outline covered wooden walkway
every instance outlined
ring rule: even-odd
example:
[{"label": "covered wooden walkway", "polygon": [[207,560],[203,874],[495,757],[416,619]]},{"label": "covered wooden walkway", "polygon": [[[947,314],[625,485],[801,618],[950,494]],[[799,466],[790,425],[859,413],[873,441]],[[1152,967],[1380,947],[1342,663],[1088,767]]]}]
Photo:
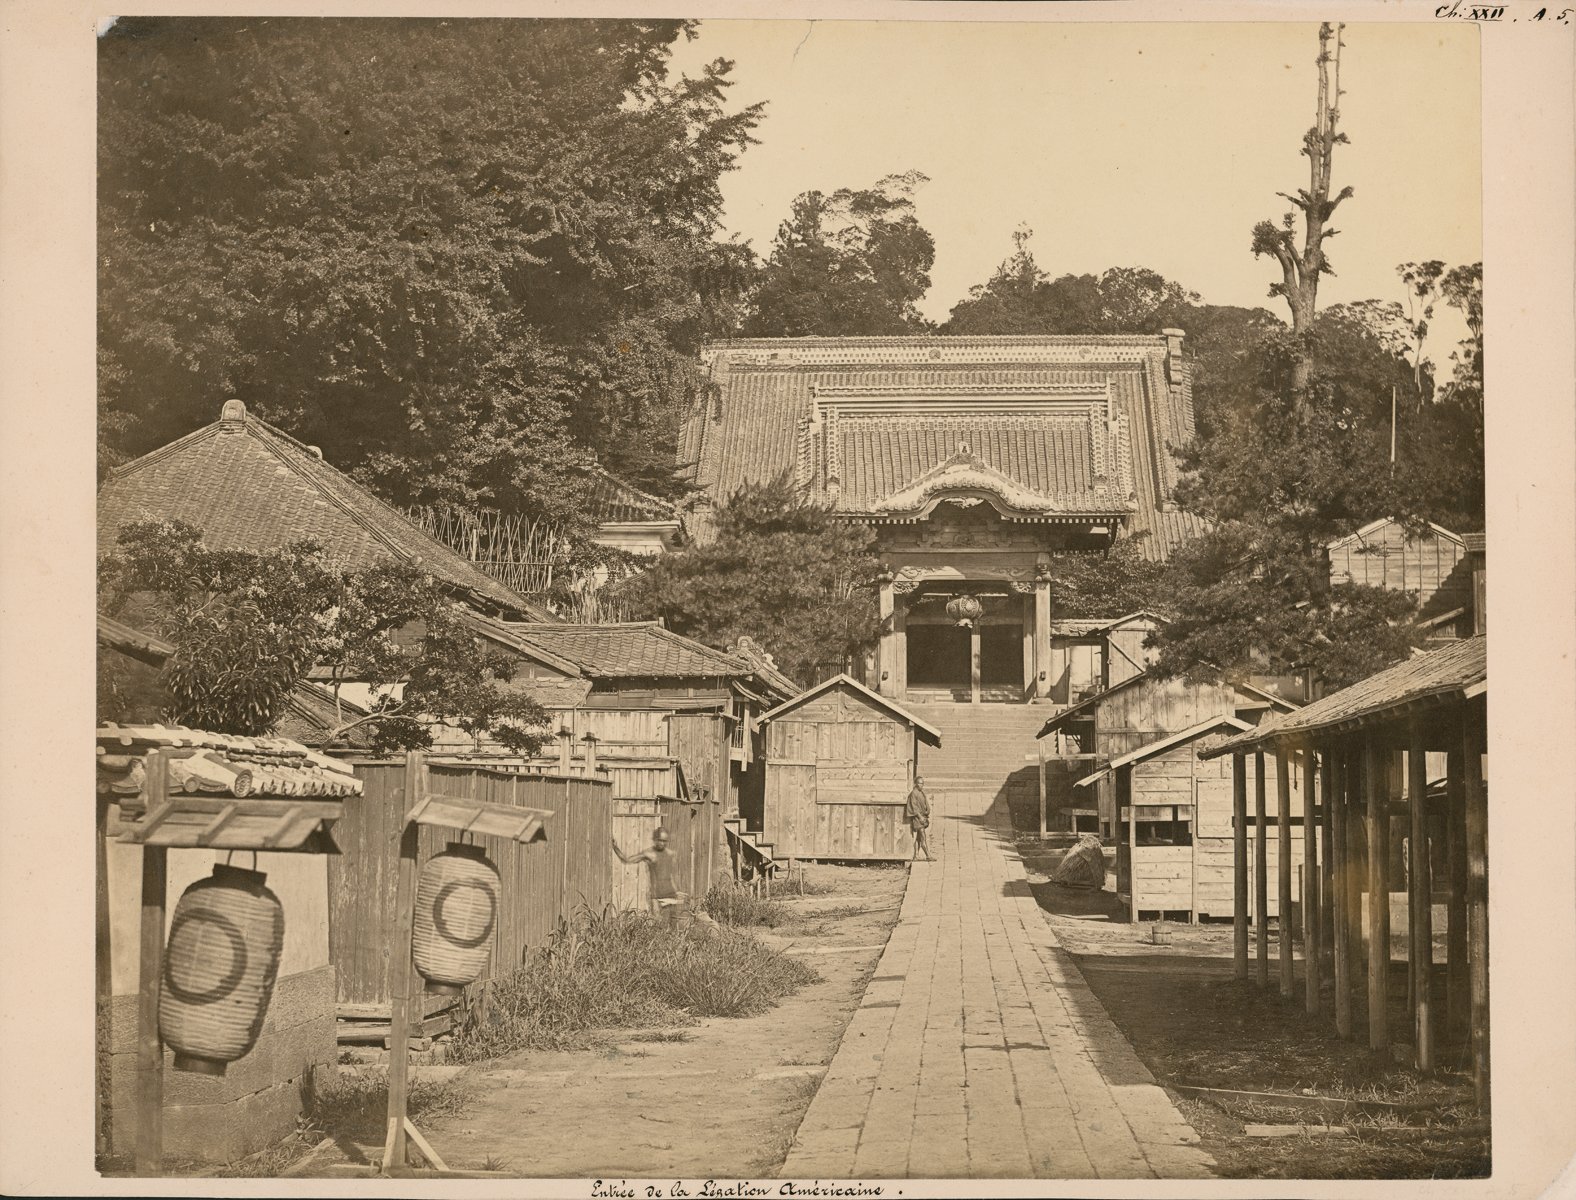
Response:
[{"label": "covered wooden walkway", "polygon": [[[1486,639],[1481,634],[1416,657],[1199,752],[1202,758],[1233,755],[1235,969],[1240,979],[1250,977],[1248,832],[1256,839],[1253,912],[1264,912],[1268,892],[1265,754],[1276,756],[1279,912],[1293,913],[1292,828],[1287,817],[1291,769],[1301,770],[1308,815],[1302,826],[1305,861],[1300,900],[1307,1012],[1319,1014],[1323,986],[1331,986],[1336,1026],[1342,1037],[1354,1036],[1354,996],[1366,990],[1367,1037],[1375,1053],[1391,1054],[1391,1041],[1410,1045],[1417,1068],[1435,1070],[1441,1031],[1468,1039],[1477,1100],[1484,1113],[1489,1105],[1486,721]],[[1389,897],[1399,876],[1407,893],[1408,1029],[1394,1031],[1388,1018],[1392,937]],[[1433,913],[1436,865],[1442,865],[1447,917],[1444,1011],[1436,1012]],[[1282,919],[1278,935],[1278,978],[1282,996],[1295,994],[1293,920]],[[1271,973],[1267,922],[1256,927],[1253,978],[1267,988]],[[1444,779],[1430,780],[1429,756],[1444,757]],[[1403,837],[1407,861],[1398,871],[1394,849]]]}]

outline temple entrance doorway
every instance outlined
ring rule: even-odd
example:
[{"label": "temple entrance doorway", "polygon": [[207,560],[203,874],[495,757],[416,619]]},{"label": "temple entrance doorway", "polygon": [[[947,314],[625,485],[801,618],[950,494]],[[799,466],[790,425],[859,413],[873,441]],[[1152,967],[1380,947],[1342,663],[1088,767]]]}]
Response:
[{"label": "temple entrance doorway", "polygon": [[979,595],[984,611],[971,625],[960,625],[944,611],[951,594],[928,594],[911,603],[904,619],[905,694],[916,701],[993,702],[1017,702],[1026,699],[1030,666],[1025,637],[1025,603],[1020,595]]}]

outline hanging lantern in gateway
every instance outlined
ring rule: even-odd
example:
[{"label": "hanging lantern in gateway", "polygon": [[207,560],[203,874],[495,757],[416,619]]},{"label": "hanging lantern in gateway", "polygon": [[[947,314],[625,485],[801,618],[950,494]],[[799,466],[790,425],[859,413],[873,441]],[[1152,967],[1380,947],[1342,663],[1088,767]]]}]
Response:
[{"label": "hanging lantern in gateway", "polygon": [[971,627],[983,615],[983,606],[980,600],[972,595],[962,595],[954,598],[947,603],[945,611],[960,627]]}]

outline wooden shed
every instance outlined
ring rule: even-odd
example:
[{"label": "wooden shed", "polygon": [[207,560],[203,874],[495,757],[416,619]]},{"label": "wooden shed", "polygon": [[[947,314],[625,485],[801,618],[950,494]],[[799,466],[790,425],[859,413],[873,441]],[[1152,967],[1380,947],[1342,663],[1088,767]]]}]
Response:
[{"label": "wooden shed", "polygon": [[[1209,917],[1224,918],[1233,914],[1233,824],[1231,778],[1225,762],[1199,759],[1196,753],[1210,736],[1239,733],[1253,728],[1246,720],[1217,714],[1176,733],[1114,758],[1105,769],[1080,781],[1079,786],[1092,786],[1103,777],[1113,778],[1118,813],[1117,890],[1134,922],[1148,915],[1196,921]],[[1278,870],[1278,844],[1267,841],[1264,852],[1268,869]],[[1292,792],[1289,807],[1293,825],[1301,821],[1301,792]],[[1299,838],[1291,854],[1293,876],[1300,878],[1303,865]],[[1278,895],[1267,895],[1263,910],[1271,919],[1279,916]],[[1266,819],[1278,818],[1278,810],[1271,810]],[[1255,905],[1251,917],[1257,922],[1259,910]]]},{"label": "wooden shed", "polygon": [[844,674],[806,691],[765,714],[766,772],[762,833],[776,858],[887,860],[910,858],[914,846],[903,816],[905,800],[913,782],[919,741],[938,748],[942,737],[936,729]]}]

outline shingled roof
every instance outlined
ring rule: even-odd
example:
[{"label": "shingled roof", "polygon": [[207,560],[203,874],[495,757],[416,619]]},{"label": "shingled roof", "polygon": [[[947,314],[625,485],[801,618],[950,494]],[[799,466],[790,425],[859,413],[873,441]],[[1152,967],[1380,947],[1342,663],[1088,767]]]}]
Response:
[{"label": "shingled roof", "polygon": [[304,539],[315,540],[343,567],[359,569],[392,559],[414,565],[462,593],[479,607],[549,622],[552,615],[496,580],[416,526],[408,518],[322,459],[321,453],[247,413],[244,404],[235,399],[225,403],[221,419],[111,472],[97,494],[100,551],[112,549],[122,527],[137,521],[179,519],[198,527],[210,548],[263,551]]},{"label": "shingled roof", "polygon": [[754,673],[753,665],[742,658],[723,653],[665,629],[653,622],[594,624],[544,624],[511,622],[506,625],[511,634],[528,647],[532,646],[577,664],[585,675],[595,678],[692,678],[747,677]]},{"label": "shingled roof", "polygon": [[1169,448],[1191,439],[1194,425],[1189,371],[1178,355],[1180,338],[1160,335],[1089,337],[948,337],[752,339],[713,344],[702,350],[716,393],[697,401],[685,421],[680,453],[695,482],[720,503],[741,486],[789,473],[814,490],[831,482],[816,464],[831,463],[837,506],[852,515],[867,510],[959,453],[959,448],[1038,498],[1041,511],[1121,514],[1146,555],[1159,559],[1203,528],[1197,518],[1176,510],[1170,499],[1179,474]]},{"label": "shingled roof", "polygon": [[1299,709],[1267,719],[1250,732],[1236,736],[1200,754],[1204,758],[1253,747],[1278,738],[1336,731],[1395,716],[1399,711],[1422,701],[1445,699],[1465,699],[1486,692],[1486,637],[1479,635],[1448,644],[1442,648],[1412,657]]}]

